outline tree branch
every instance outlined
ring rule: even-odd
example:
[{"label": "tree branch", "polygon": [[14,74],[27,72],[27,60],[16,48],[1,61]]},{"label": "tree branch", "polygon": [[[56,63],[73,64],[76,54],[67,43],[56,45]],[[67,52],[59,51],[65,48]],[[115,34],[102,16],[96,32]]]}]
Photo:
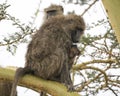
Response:
[{"label": "tree branch", "polygon": [[113,63],[117,62],[113,59],[109,59],[107,60],[94,60],[86,62],[84,62],[80,64],[78,64],[74,66],[73,67],[74,70],[80,70],[78,69],[84,66],[86,66],[90,64],[99,63],[97,64],[102,63]]},{"label": "tree branch", "polygon": [[[67,88],[63,85],[57,82],[56,82],[45,80],[42,79],[31,75],[27,75],[23,77],[18,84],[18,85],[26,87],[34,90],[38,92],[40,92],[40,90],[44,91],[52,95],[53,96],[80,96],[78,93],[74,92],[67,92]],[[13,80],[14,77],[15,71],[8,69],[4,68],[0,68],[0,80],[14,81]]]},{"label": "tree branch", "polygon": [[105,88],[108,84],[108,78],[106,73],[102,70],[98,68],[90,66],[84,66],[86,67],[82,67],[82,69],[92,69],[100,72],[104,75],[105,83]]}]

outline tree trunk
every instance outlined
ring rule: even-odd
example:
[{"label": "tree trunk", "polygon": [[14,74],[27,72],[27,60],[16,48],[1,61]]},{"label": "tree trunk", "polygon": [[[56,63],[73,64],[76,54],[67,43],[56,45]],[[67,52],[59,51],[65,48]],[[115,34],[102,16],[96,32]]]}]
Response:
[{"label": "tree trunk", "polygon": [[115,33],[117,37],[118,42],[120,43],[120,0],[102,0],[102,1],[107,13],[108,13],[109,18],[112,26],[115,31]]},{"label": "tree trunk", "polygon": [[[10,96],[12,86],[12,82],[8,81],[4,80],[6,81],[0,80],[0,96]],[[17,94],[15,95],[17,96]]]}]

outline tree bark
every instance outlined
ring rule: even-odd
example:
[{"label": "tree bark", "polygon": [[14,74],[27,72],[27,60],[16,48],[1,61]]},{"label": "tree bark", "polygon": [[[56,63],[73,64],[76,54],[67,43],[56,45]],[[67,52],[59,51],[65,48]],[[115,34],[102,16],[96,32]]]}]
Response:
[{"label": "tree bark", "polygon": [[[12,81],[9,81],[5,79],[0,79],[0,96],[10,96],[11,91],[12,87]],[[16,91],[16,96],[17,96],[17,92]],[[9,67],[8,68],[9,70]],[[15,68],[14,69],[15,71]],[[3,73],[3,75],[4,75],[4,74]]]},{"label": "tree bark", "polygon": [[[0,96],[10,96],[12,86],[12,82],[11,81],[1,80],[0,81]],[[17,96],[17,94],[15,95]]]},{"label": "tree bark", "polygon": [[120,43],[120,0],[102,0],[103,4],[105,8],[109,18],[112,26],[115,31],[115,33],[117,37],[118,42]]}]

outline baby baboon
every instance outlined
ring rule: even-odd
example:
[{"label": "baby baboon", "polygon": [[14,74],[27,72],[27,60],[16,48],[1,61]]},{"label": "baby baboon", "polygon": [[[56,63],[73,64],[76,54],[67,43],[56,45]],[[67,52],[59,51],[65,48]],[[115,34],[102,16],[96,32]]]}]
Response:
[{"label": "baby baboon", "polygon": [[26,63],[24,68],[21,68],[17,69],[13,85],[11,96],[15,96],[15,92],[18,80],[23,76],[26,74],[31,73],[34,75],[47,80],[54,80],[63,83],[67,86],[70,91],[73,90],[73,85],[70,76],[69,67],[68,62],[69,64],[69,49],[71,48],[72,44],[78,42],[80,37],[83,32],[85,28],[85,24],[83,19],[79,16],[71,14],[72,15],[65,15],[67,16],[61,15],[55,16],[50,19],[46,20],[38,31],[34,35],[32,39],[32,40],[28,46],[28,49],[26,55]]},{"label": "baby baboon", "polygon": [[77,47],[77,45],[72,45],[70,49],[69,56],[68,54],[69,58],[69,66],[68,64],[69,70],[71,69],[74,62],[75,57],[80,55],[81,53]]},{"label": "baby baboon", "polygon": [[63,15],[64,10],[62,6],[58,5],[53,5],[49,6],[49,7],[44,9],[45,17],[44,16],[45,20],[46,20],[52,17],[53,16],[59,15]]}]

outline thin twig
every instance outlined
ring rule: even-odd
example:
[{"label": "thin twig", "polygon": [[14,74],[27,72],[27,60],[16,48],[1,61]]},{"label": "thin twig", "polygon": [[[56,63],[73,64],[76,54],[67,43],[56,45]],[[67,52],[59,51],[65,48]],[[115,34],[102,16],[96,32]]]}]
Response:
[{"label": "thin twig", "polygon": [[99,0],[95,0],[92,4],[91,3],[87,9],[85,9],[85,11],[80,15],[83,16],[94,4]]},{"label": "thin twig", "polygon": [[112,88],[108,86],[109,90],[110,90],[115,94],[113,95],[118,96]]}]

